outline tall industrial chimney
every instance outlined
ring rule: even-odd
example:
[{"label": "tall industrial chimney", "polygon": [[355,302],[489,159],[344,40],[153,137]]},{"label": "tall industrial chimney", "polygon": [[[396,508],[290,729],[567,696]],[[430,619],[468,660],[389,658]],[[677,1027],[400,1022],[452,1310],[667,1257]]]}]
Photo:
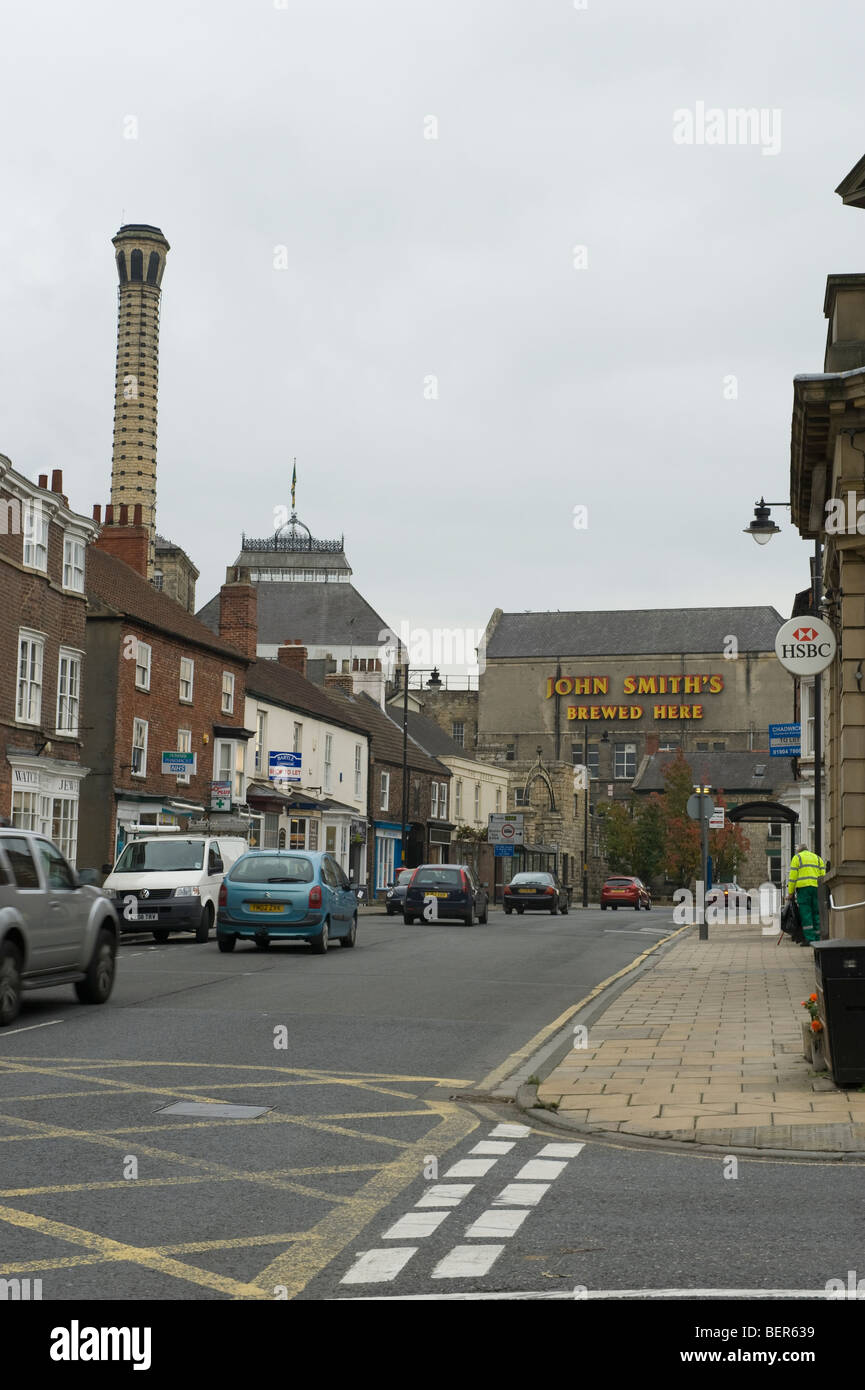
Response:
[{"label": "tall industrial chimney", "polygon": [[155,532],[159,315],[162,277],[169,245],[159,228],[138,224],[123,225],[113,239],[119,279],[118,328],[112,468],[111,499],[113,507],[141,505],[143,522],[149,533],[147,578],[153,577]]}]

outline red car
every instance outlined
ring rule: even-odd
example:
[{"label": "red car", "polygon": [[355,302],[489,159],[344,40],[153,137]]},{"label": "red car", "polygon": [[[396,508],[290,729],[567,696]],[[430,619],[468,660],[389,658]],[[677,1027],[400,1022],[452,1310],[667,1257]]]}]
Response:
[{"label": "red car", "polygon": [[609,906],[615,911],[618,906],[631,907],[638,911],[642,908],[651,911],[652,903],[650,891],[639,878],[628,876],[617,876],[606,880],[601,889],[600,904],[602,911]]}]

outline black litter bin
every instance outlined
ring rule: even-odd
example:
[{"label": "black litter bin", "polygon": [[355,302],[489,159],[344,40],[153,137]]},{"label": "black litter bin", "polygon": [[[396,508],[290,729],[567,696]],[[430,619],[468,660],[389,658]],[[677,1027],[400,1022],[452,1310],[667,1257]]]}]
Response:
[{"label": "black litter bin", "polygon": [[840,1086],[865,1083],[865,940],[832,939],[814,943],[819,1011],[824,1024],[824,1052],[835,1083]]}]

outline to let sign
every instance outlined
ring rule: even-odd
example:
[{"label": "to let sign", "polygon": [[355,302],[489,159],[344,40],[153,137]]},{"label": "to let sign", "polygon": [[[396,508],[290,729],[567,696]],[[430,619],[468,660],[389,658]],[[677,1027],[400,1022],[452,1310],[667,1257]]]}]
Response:
[{"label": "to let sign", "polygon": [[797,722],[784,724],[769,724],[769,744],[770,756],[785,757],[801,757],[801,724]]},{"label": "to let sign", "polygon": [[302,777],[301,770],[302,756],[300,752],[286,751],[270,751],[268,761],[268,775],[270,779],[279,782],[299,783]]}]

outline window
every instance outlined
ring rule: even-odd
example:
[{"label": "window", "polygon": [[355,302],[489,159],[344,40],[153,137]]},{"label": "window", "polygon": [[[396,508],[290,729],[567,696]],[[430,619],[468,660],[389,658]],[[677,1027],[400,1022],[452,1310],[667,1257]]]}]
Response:
[{"label": "window", "polygon": [[[176,751],[188,753],[192,752],[192,732],[188,729],[179,729],[177,736],[177,744]],[[188,774],[177,776],[177,785],[189,785],[192,777]]]},{"label": "window", "polygon": [[388,810],[389,802],[390,772],[382,771],[380,778],[380,810]]},{"label": "window", "polygon": [[315,819],[310,818],[309,823],[309,839],[308,848],[312,851],[317,851],[319,848],[319,821]]},{"label": "window", "polygon": [[515,806],[524,806],[530,804],[525,788],[518,787],[514,789]]},{"label": "window", "polygon": [[459,821],[462,815],[462,780],[457,780],[455,784],[455,818]]},{"label": "window", "polygon": [[814,686],[813,682],[801,685],[801,712],[804,725],[804,739],[802,749],[803,756],[813,756],[815,748],[814,743]]},{"label": "window", "polygon": [[235,675],[230,672],[224,671],[222,678],[222,696],[221,711],[225,714],[232,714],[234,710]]},{"label": "window", "polygon": [[149,645],[138,640],[136,644],[136,657],[135,680],[136,688],[146,691],[150,691],[152,651]]},{"label": "window", "polygon": [[132,776],[146,777],[147,744],[148,740],[148,723],[136,718],[133,723],[132,758]]},{"label": "window", "polygon": [[397,841],[389,838],[376,837],[375,889],[377,890],[384,887],[394,879],[394,852]]},{"label": "window", "polygon": [[614,750],[614,777],[618,780],[632,780],[636,774],[636,744],[616,744]]},{"label": "window", "polygon": [[69,590],[80,593],[84,593],[84,574],[85,552],[84,542],[76,537],[66,536],[64,540],[63,579],[63,587]]},{"label": "window", "polygon": [[464,747],[465,728],[464,721],[452,721],[452,735],[453,741],[461,747]]},{"label": "window", "polygon": [[709,751],[709,743],[706,741],[701,741],[696,743],[696,751]]},{"label": "window", "polygon": [[244,744],[240,742],[220,740],[217,744],[214,760],[214,780],[228,782],[232,787],[232,801],[243,803],[245,796],[245,761]]},{"label": "window", "polygon": [[25,838],[4,837],[3,846],[15,879],[15,883],[19,889],[39,889],[41,886],[28,841]]},{"label": "window", "polygon": [[54,797],[51,806],[51,838],[70,863],[74,864],[77,850],[77,830],[78,800],[73,797]]},{"label": "window", "polygon": [[328,733],[325,737],[324,762],[324,779],[323,788],[326,793],[332,791],[332,756],[333,736]]},{"label": "window", "polygon": [[68,864],[61,853],[54,846],[46,840],[37,841],[38,851],[49,888],[74,890],[75,882]]},{"label": "window", "polygon": [[193,698],[194,670],[194,661],[189,658],[181,658],[180,669],[179,697],[182,702],[191,703]]},{"label": "window", "polygon": [[302,753],[302,741],[303,727],[302,723],[295,722],[293,728],[293,751],[296,753]]},{"label": "window", "polygon": [[154,573],[152,582],[155,589],[159,591],[163,590],[164,577],[162,572],[157,570]]},{"label": "window", "polygon": [[265,710],[258,710],[256,717],[256,734],[254,748],[254,769],[257,774],[264,770],[265,763],[264,754],[266,742],[266,733],[267,715]]},{"label": "window", "polygon": [[506,745],[506,749],[505,756],[506,760],[515,760],[515,746],[512,742],[511,744]]},{"label": "window", "polygon": [[447,819],[448,807],[448,783],[443,781],[440,785],[440,819]]},{"label": "window", "polygon": [[474,789],[474,818],[477,822],[480,818],[480,796],[481,788],[479,782],[475,782]]},{"label": "window", "polygon": [[325,827],[325,851],[333,855],[336,851],[336,843],[337,827],[333,825],[329,825]]},{"label": "window", "polygon": [[362,792],[362,748],[360,744],[356,744],[354,755],[354,795],[355,799],[360,799]]},{"label": "window", "polygon": [[23,630],[19,634],[19,661],[18,666],[16,719],[20,722],[39,724],[41,717],[42,675],[44,647],[44,636]]},{"label": "window", "polygon": [[438,802],[439,784],[435,781],[431,783],[431,818],[438,818]]},{"label": "window", "polygon": [[502,809],[502,788],[497,786],[495,796],[495,803],[496,813],[500,813]]},{"label": "window", "polygon": [[[587,749],[587,763],[590,780],[597,780],[599,772],[599,745],[595,743],[589,743]],[[584,766],[584,750],[582,745],[572,744],[572,762],[574,766]]]},{"label": "window", "polygon": [[719,742],[713,742],[712,747],[713,751],[725,751],[726,744],[723,741]]},{"label": "window", "polygon": [[290,850],[302,850],[307,848],[306,842],[307,818],[291,818],[290,823],[289,846]]},{"label": "window", "polygon": [[22,510],[22,526],[24,539],[23,548],[23,564],[28,567],[47,571],[48,526],[48,517],[43,513],[40,503],[27,503]]},{"label": "window", "polygon": [[348,833],[349,835],[348,825],[344,823],[341,828],[341,837],[340,852],[344,867],[348,852]]},{"label": "window", "polygon": [[17,828],[37,831],[44,834],[48,834],[48,820],[50,813],[50,799],[36,791],[14,791],[12,803],[12,824]]},{"label": "window", "polygon": [[79,725],[80,694],[82,653],[60,648],[58,684],[57,719],[56,728],[58,733],[77,734]]}]

